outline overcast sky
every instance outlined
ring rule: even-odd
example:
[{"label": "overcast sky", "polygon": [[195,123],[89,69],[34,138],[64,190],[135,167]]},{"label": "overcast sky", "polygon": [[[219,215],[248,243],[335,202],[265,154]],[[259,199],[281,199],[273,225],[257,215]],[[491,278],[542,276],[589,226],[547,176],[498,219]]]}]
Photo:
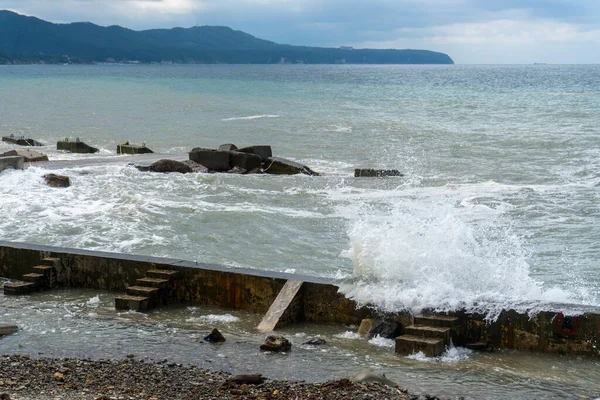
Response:
[{"label": "overcast sky", "polygon": [[190,27],[196,25],[223,25],[280,43],[335,47],[345,45],[361,48],[406,48],[436,50],[449,54],[456,63],[472,64],[521,63],[545,62],[550,63],[600,63],[600,0],[319,0],[0,0],[0,9],[6,9],[54,22],[88,21],[101,25],[119,25],[137,30],[152,28]]}]

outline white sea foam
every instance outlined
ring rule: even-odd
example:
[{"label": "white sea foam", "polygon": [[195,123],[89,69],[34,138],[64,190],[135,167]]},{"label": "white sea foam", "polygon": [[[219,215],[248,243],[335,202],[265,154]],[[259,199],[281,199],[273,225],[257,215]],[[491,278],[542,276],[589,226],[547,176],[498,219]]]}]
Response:
[{"label": "white sea foam", "polygon": [[379,336],[381,335],[376,335],[367,342],[371,344],[378,347],[392,348],[395,346],[395,342],[393,339],[389,339]]},{"label": "white sea foam", "polygon": [[96,306],[100,303],[100,299],[98,294],[87,301],[86,304],[89,306]]},{"label": "white sea foam", "polygon": [[341,254],[351,259],[354,266],[354,278],[351,283],[341,283],[341,291],[361,304],[373,304],[386,311],[410,310],[418,312],[425,308],[447,311],[463,308],[486,313],[489,319],[495,319],[504,308],[521,306],[528,311],[535,302],[551,302],[570,303],[573,295],[557,287],[548,287],[531,277],[528,261],[529,254],[520,237],[513,233],[510,222],[503,214],[503,207],[485,205],[474,201],[464,203],[465,194],[442,196],[421,196],[417,199],[392,191],[386,202],[381,196],[376,207],[368,205],[349,205],[341,212],[349,217],[349,230],[350,248]]},{"label": "white sea foam", "polygon": [[188,322],[207,322],[228,323],[232,323],[240,321],[240,318],[229,314],[215,315],[217,314],[211,314],[205,315],[199,317],[189,318],[185,320]]},{"label": "white sea foam", "polygon": [[419,352],[408,356],[406,358],[418,361],[427,362],[458,363],[456,362],[467,360],[472,352],[471,350],[465,348],[459,347],[450,346],[445,352],[438,357],[431,358],[426,356],[423,352]]},{"label": "white sea foam", "polygon": [[338,338],[345,339],[355,340],[363,338],[361,336],[361,335],[355,332],[349,331],[345,331],[345,332],[338,334],[333,335]]},{"label": "white sea foam", "polygon": [[277,118],[281,117],[281,115],[269,114],[265,115],[258,115],[239,117],[235,117],[223,119],[221,121],[225,122],[229,121],[244,120],[251,120],[265,118]]}]

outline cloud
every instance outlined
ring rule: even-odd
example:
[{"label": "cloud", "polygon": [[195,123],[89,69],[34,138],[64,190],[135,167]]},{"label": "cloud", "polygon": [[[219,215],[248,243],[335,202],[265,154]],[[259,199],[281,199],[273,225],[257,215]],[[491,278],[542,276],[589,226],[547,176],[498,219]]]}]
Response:
[{"label": "cloud", "polygon": [[[556,62],[566,59],[576,62],[600,62],[600,56],[589,49],[597,48],[600,25],[600,0],[0,0],[0,9],[6,8],[54,22],[88,21],[101,25],[119,25],[138,30],[179,26],[188,27],[195,25],[225,25],[274,42],[300,45],[327,46],[353,45],[357,47],[422,48],[446,52],[460,62],[527,62],[528,58],[543,56]],[[581,51],[580,55],[574,54],[575,49]],[[560,57],[559,51],[564,51],[564,57]]]},{"label": "cloud", "polygon": [[[387,48],[398,48],[415,47],[442,50],[455,53],[455,61],[467,63],[527,63],[539,61],[559,63],[564,62],[599,62],[597,55],[592,53],[583,57],[582,48],[597,48],[600,43],[600,28],[573,24],[546,19],[514,20],[501,19],[483,22],[444,25],[425,28],[401,28],[396,31],[397,39],[389,41],[370,41],[354,44],[358,47]],[[559,49],[564,58],[558,60],[555,56]]]}]

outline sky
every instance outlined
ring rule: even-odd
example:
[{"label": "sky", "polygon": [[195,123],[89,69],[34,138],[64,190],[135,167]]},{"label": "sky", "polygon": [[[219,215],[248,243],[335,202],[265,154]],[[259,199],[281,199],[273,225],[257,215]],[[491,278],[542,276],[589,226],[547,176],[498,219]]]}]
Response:
[{"label": "sky", "polygon": [[451,56],[458,64],[510,64],[555,63],[565,64],[600,63],[600,0],[318,0],[0,0],[0,8],[58,23],[88,21],[103,26],[118,25],[137,30],[155,28],[190,27],[196,25],[221,25],[244,31],[260,38],[287,44],[332,47],[424,49],[443,52]]}]

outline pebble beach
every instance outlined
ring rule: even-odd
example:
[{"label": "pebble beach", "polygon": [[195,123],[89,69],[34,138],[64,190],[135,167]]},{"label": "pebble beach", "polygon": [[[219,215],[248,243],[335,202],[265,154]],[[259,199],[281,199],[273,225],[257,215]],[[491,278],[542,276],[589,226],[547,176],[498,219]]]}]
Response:
[{"label": "pebble beach", "polygon": [[5,355],[0,357],[0,400],[160,400],[215,399],[345,399],[439,399],[435,396],[414,394],[399,386],[391,387],[374,382],[358,383],[346,378],[322,383],[276,380],[266,379],[262,384],[237,383],[232,375],[224,372],[215,372],[196,367],[162,361],[137,360],[133,354],[123,360],[95,360],[36,358],[24,355]]}]

